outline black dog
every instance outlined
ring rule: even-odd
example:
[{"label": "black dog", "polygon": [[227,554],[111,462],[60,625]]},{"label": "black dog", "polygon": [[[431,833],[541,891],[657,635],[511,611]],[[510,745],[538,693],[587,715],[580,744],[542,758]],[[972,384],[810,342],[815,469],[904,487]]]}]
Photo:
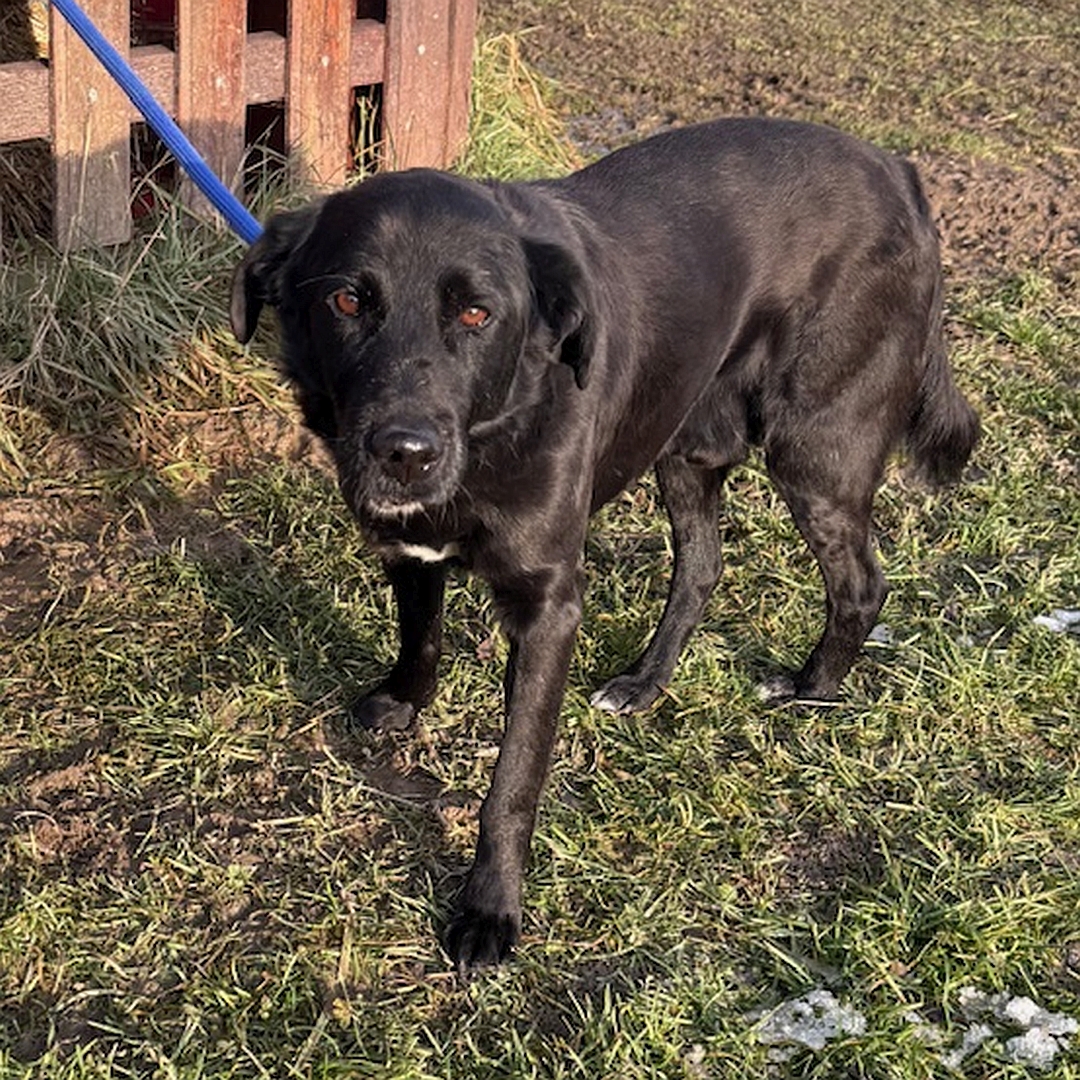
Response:
[{"label": "black dog", "polygon": [[295,383],[307,423],[332,449],[345,498],[385,564],[399,606],[401,653],[385,680],[354,708],[367,728],[405,728],[435,694],[445,574],[456,561],[489,581],[510,646],[504,739],[481,815],[478,850],[446,942],[460,968],[496,961],[507,955],[520,933],[522,875],[582,607],[582,556],[589,515],[653,465],[672,524],[676,560],[668,603],[656,633],[638,661],[593,696],[595,706],[617,713],[643,709],[657,699],[718,578],[720,493],[727,473],[756,444],[823,574],[827,597],[825,632],[800,671],[769,683],[770,698],[833,698],[878,614],[887,589],[868,538],[872,503],[889,451],[901,444],[934,482],[957,478],[978,436],[978,419],[954,386],[942,340],[940,250],[929,210],[913,166],[833,130],[789,122],[735,118],[658,135],[561,180],[514,184],[480,183],[433,171],[384,174],[271,221],[236,273],[231,311],[237,338],[250,339],[263,303],[276,307],[283,329],[286,372]]}]

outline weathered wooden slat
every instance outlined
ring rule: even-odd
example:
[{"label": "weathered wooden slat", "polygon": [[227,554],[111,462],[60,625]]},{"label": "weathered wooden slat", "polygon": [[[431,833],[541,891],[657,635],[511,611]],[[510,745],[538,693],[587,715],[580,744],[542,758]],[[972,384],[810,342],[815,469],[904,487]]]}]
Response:
[{"label": "weathered wooden slat", "polygon": [[[365,86],[382,83],[385,70],[386,27],[383,23],[370,19],[361,19],[353,22],[351,31],[350,68],[351,77],[350,82],[351,86]],[[469,0],[471,4],[476,0]]]},{"label": "weathered wooden slat", "polygon": [[0,113],[0,144],[9,142],[50,137],[49,118],[50,99],[49,90],[49,69],[40,61],[25,61],[0,65],[0,102],[2,106]]},{"label": "weathered wooden slat", "polygon": [[[49,68],[38,60],[0,64],[0,101],[5,105],[0,111],[0,144],[32,139],[51,139],[50,113]],[[284,100],[286,92],[285,71],[285,38],[270,30],[246,35],[243,64],[246,74],[246,104],[258,104]],[[177,54],[160,44],[131,48],[129,63],[154,97],[174,116],[177,111]],[[361,86],[382,83],[385,65],[385,25],[373,20],[357,20],[352,23],[350,35],[350,86]],[[129,121],[141,118],[125,97],[124,104]]]},{"label": "weathered wooden slat", "polygon": [[260,31],[247,35],[245,74],[248,104],[260,104],[284,100],[286,91],[285,72],[286,42],[283,36],[272,31]]},{"label": "weathered wooden slat", "polygon": [[[245,80],[245,53],[247,0],[176,0],[177,61],[176,100],[176,120],[214,173],[229,186],[239,181],[244,149],[246,93]],[[205,212],[209,203],[189,181],[185,181],[183,196],[196,209]]]},{"label": "weathered wooden slat", "polygon": [[[52,136],[50,121],[50,73],[47,66],[37,61],[0,64],[0,101],[6,105],[0,112],[0,144],[30,139],[50,140]],[[162,45],[132,48],[129,62],[153,96],[170,110],[174,110],[175,86],[175,54]],[[142,119],[137,110],[123,96],[123,108],[129,123]]]},{"label": "weathered wooden slat", "polygon": [[471,81],[477,18],[477,0],[449,0],[450,9],[449,48],[449,74],[447,86],[447,117],[443,165],[449,165],[464,149],[467,137],[470,106]]},{"label": "weathered wooden slat", "polygon": [[[176,104],[176,54],[170,49],[162,45],[152,45],[132,48],[129,62],[153,97],[175,118]],[[141,113],[125,98],[124,102],[130,121],[135,122],[142,119]]]},{"label": "weathered wooden slat", "polygon": [[354,0],[290,0],[286,68],[286,140],[291,147],[298,151],[316,183],[327,185],[341,182],[345,177],[350,158],[347,136],[351,106],[351,30],[355,8]]},{"label": "weathered wooden slat", "polygon": [[400,0],[387,5],[387,59],[383,93],[385,154],[391,167],[438,166],[446,162],[447,91],[450,63],[450,23],[447,0]]},{"label": "weathered wooden slat", "polygon": [[[52,127],[57,182],[54,234],[60,246],[86,241],[103,245],[126,241],[132,231],[129,207],[130,169],[130,122],[125,96],[109,75],[68,26],[54,7],[50,9]],[[84,0],[83,9],[123,56],[128,52],[130,7],[111,0]]]}]

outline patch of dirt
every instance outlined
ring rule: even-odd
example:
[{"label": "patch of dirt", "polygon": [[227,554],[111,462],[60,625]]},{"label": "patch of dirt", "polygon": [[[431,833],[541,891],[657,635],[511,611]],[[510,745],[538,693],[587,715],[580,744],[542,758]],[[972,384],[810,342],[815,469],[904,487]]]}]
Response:
[{"label": "patch of dirt", "polygon": [[963,282],[1035,267],[1063,281],[1080,279],[1080,189],[1075,181],[1043,165],[1022,169],[979,159],[927,154],[917,160],[942,236],[946,272]]},{"label": "patch of dirt", "polygon": [[[58,490],[39,495],[0,498],[0,641],[8,635],[12,640],[33,633],[61,602],[107,589],[124,574],[125,554],[133,546],[165,550],[174,537],[186,534],[181,521],[189,521],[196,508],[165,510],[155,521],[126,509],[118,511],[95,494]],[[213,547],[221,540],[221,530],[197,530],[194,543]]]},{"label": "patch of dirt", "polygon": [[139,455],[141,460],[188,460],[205,464],[215,471],[231,471],[249,467],[253,461],[264,460],[306,461],[328,472],[334,471],[328,450],[300,423],[298,410],[271,411],[257,403],[237,410],[208,412],[182,411],[169,412],[156,421],[152,430],[140,432]]},{"label": "patch of dirt", "polygon": [[95,544],[97,529],[80,514],[56,499],[21,497],[0,500],[0,632],[14,637],[33,632],[61,594],[81,584],[90,586],[102,584],[100,557]]},{"label": "patch of dirt", "polygon": [[[245,541],[232,529],[223,527],[212,505],[218,485],[262,460],[301,461],[328,473],[334,469],[327,450],[300,424],[297,416],[258,406],[231,413],[167,412],[154,430],[125,436],[112,431],[100,439],[50,433],[33,464],[41,477],[65,477],[65,481],[31,481],[25,494],[0,496],[0,640],[9,635],[13,639],[32,633],[63,598],[107,589],[122,572],[130,549],[166,551],[180,537],[193,554],[242,555]],[[146,491],[130,501],[104,498],[93,486],[81,487],[77,478],[106,470],[130,470],[133,459],[138,463],[188,461],[192,479],[189,495],[179,497],[168,491]]]},{"label": "patch of dirt", "polygon": [[117,822],[112,792],[102,778],[95,757],[87,756],[84,760],[47,771],[35,776],[25,784],[25,800],[0,807],[0,825],[23,838],[29,857],[37,864],[64,867],[72,875],[102,872],[114,877],[125,875],[131,870],[133,845],[126,829]]},{"label": "patch of dirt", "polygon": [[884,862],[878,838],[870,831],[809,824],[796,832],[782,845],[783,865],[782,891],[792,895],[834,898],[844,890],[853,886],[870,886],[878,880],[884,871]]}]

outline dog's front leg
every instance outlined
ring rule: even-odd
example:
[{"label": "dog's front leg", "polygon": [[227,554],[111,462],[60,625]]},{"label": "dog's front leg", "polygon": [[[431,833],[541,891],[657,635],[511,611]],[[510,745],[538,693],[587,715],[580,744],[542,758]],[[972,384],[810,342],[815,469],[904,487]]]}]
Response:
[{"label": "dog's front leg", "polygon": [[352,717],[359,726],[373,730],[403,730],[412,723],[420,709],[431,702],[436,691],[438,661],[441,649],[443,600],[447,570],[445,563],[427,563],[412,559],[385,562],[384,568],[392,586],[398,611],[400,642],[399,656],[384,680],[352,706]]},{"label": "dog's front leg", "polygon": [[462,974],[470,968],[499,962],[507,956],[520,936],[522,879],[540,795],[548,769],[575,636],[581,617],[581,585],[576,571],[566,571],[543,587],[541,597],[523,604],[520,596],[496,589],[496,599],[503,613],[510,642],[510,655],[505,678],[506,727],[489,792],[480,810],[480,828],[476,856],[447,936],[447,949]]}]

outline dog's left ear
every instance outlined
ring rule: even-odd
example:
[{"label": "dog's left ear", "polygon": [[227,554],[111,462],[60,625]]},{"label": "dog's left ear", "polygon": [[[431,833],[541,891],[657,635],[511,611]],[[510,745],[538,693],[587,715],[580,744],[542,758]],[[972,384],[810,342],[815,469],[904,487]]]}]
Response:
[{"label": "dog's left ear", "polygon": [[319,203],[314,203],[300,209],[275,215],[268,223],[262,235],[249,249],[233,276],[230,306],[230,321],[234,334],[242,344],[248,342],[254,334],[263,304],[278,306],[282,295],[282,275],[289,255],[301,245],[311,232],[319,212]]},{"label": "dog's left ear", "polygon": [[584,271],[574,254],[563,246],[545,241],[526,238],[523,243],[529,267],[537,316],[549,335],[547,348],[573,369],[577,386],[583,390],[588,382],[590,365],[596,344],[595,321]]}]

